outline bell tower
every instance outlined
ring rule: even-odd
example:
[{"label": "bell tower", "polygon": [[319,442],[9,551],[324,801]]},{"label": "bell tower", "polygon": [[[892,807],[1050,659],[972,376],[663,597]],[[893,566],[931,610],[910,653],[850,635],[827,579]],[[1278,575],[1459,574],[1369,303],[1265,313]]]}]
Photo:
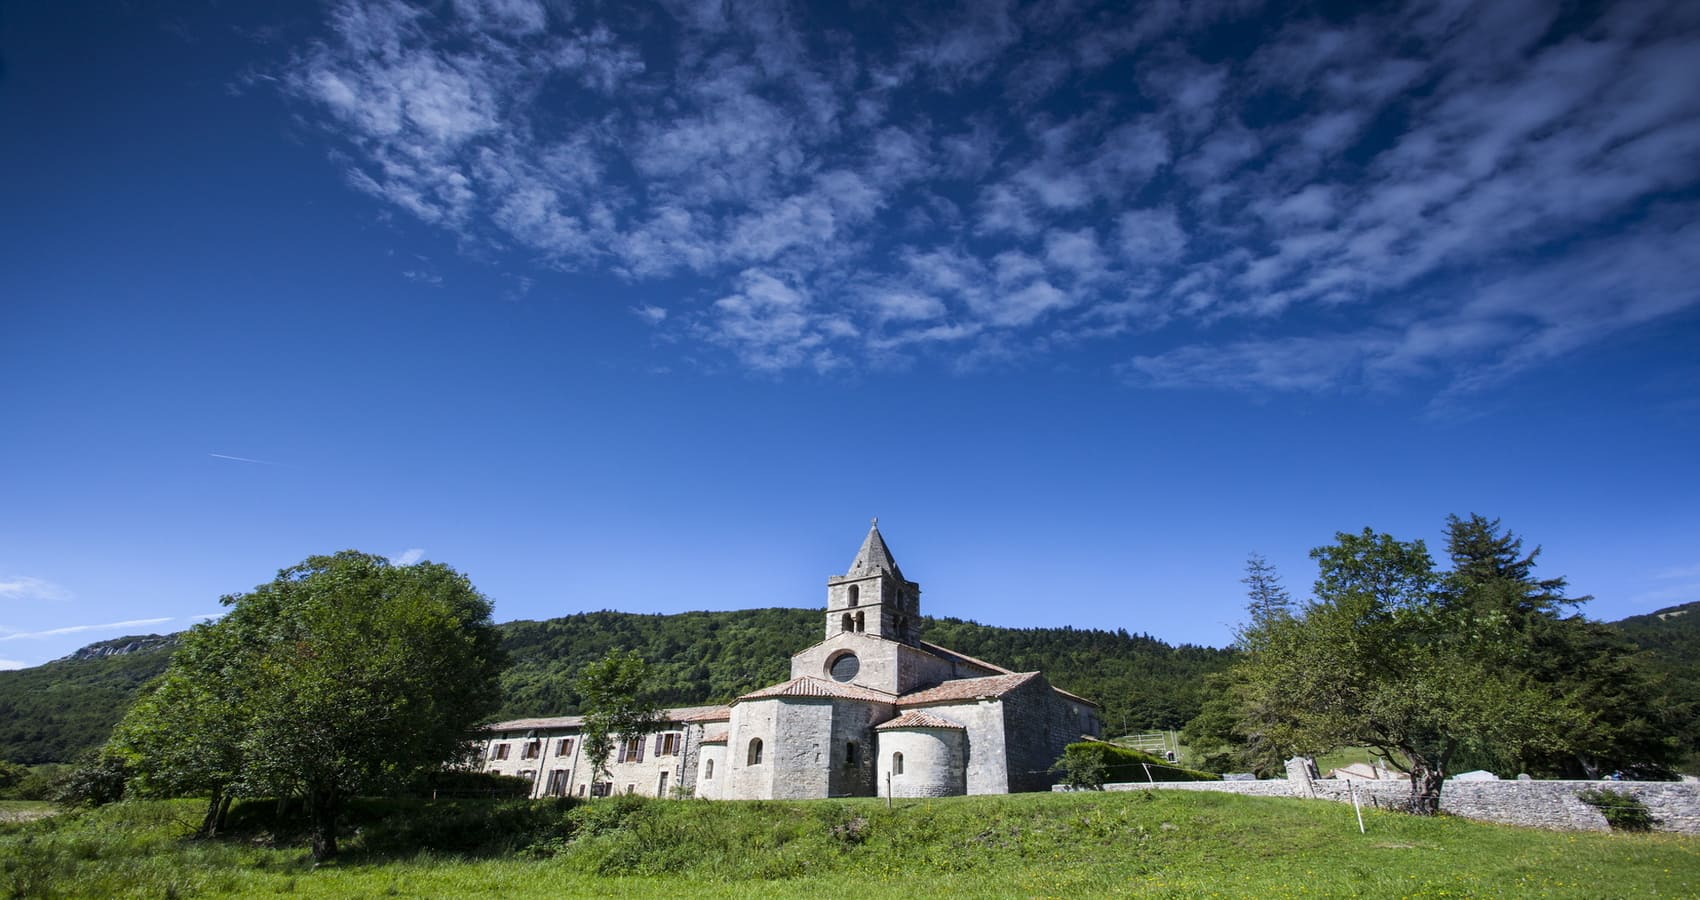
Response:
[{"label": "bell tower", "polygon": [[919,642],[920,618],[920,586],[904,578],[880,532],[875,518],[866,537],[846,574],[829,577],[825,632],[827,637],[842,633],[862,633],[913,645]]}]

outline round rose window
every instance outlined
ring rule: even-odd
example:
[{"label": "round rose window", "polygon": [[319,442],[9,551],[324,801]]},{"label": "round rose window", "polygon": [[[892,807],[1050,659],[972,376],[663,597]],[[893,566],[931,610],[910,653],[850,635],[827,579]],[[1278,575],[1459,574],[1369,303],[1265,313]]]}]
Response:
[{"label": "round rose window", "polygon": [[829,670],[831,677],[835,680],[841,682],[849,682],[859,673],[859,659],[852,653],[846,653],[832,660]]}]

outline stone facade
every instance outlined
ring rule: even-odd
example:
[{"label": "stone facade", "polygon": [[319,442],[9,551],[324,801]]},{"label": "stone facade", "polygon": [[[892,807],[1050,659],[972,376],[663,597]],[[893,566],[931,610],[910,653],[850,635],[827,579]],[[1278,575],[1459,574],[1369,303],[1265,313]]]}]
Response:
[{"label": "stone facade", "polygon": [[[652,736],[645,745],[653,754],[612,763],[601,788],[590,787],[577,750],[577,717],[519,720],[491,725],[484,753],[486,771],[528,775],[534,782],[533,796],[582,795],[595,790],[660,795],[672,788],[710,799],[797,799],[858,796],[939,796],[1045,790],[1057,780],[1048,770],[1068,743],[1100,734],[1096,704],[1052,687],[1039,672],[1019,673],[920,640],[920,585],[904,579],[875,523],[845,575],[828,577],[824,640],[793,655],[790,680],[746,694],[729,706],[666,710],[666,734],[676,735],[671,743]],[[573,741],[561,763],[542,766],[534,756],[516,760],[513,746],[527,741]]]}]

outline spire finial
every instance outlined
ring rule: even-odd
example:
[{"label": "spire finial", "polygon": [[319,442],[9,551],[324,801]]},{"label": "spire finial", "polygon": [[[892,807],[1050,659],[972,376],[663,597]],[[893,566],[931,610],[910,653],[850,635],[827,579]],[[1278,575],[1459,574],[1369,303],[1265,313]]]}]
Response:
[{"label": "spire finial", "polygon": [[876,515],[876,517],[872,517],[871,522],[871,527],[877,528],[878,523],[878,519]]}]

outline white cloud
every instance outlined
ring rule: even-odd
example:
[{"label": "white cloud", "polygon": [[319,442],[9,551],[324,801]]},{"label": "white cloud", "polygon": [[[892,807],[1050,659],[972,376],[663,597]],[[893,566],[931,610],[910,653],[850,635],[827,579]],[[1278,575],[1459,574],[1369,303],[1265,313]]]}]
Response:
[{"label": "white cloud", "polygon": [[418,562],[424,558],[425,552],[422,548],[410,548],[398,554],[389,558],[389,562],[393,565],[398,566],[410,566]]},{"label": "white cloud", "polygon": [[0,670],[15,670],[25,668],[28,664],[20,661],[5,659],[0,659]]},{"label": "white cloud", "polygon": [[172,621],[174,617],[158,617],[97,624],[67,626],[32,632],[11,632],[0,634],[0,641],[36,639],[96,631],[111,631],[156,625]]},{"label": "white cloud", "polygon": [[32,602],[59,602],[69,599],[73,596],[71,592],[60,585],[44,579],[26,576],[0,577],[0,600],[23,603]]},{"label": "white cloud", "polygon": [[634,282],[691,275],[703,286],[672,303],[633,311],[676,337],[708,342],[756,371],[857,366],[873,350],[910,345],[957,362],[1012,361],[1049,353],[1046,335],[1100,341],[1142,328],[1141,352],[1121,370],[1140,385],[1296,390],[1395,385],[1423,379],[1464,392],[1563,358],[1626,329],[1671,317],[1699,302],[1673,259],[1695,258],[1692,190],[1700,181],[1700,93],[1689,88],[1700,23],[1674,6],[1628,2],[1559,21],[1548,4],[1477,9],[1416,3],[1358,11],[1345,23],[1286,12],[1239,58],[1208,63],[1185,52],[1201,26],[1260,15],[1248,4],[1164,4],[1135,13],[1009,2],[963,3],[958,10],[911,10],[868,33],[811,31],[811,18],[765,4],[666,3],[637,15],[541,0],[455,0],[426,10],[399,0],[340,0],[331,6],[329,37],[300,50],[279,82],[329,136],[353,188],[455,237],[474,254],[509,248],[552,268],[599,270]]}]

